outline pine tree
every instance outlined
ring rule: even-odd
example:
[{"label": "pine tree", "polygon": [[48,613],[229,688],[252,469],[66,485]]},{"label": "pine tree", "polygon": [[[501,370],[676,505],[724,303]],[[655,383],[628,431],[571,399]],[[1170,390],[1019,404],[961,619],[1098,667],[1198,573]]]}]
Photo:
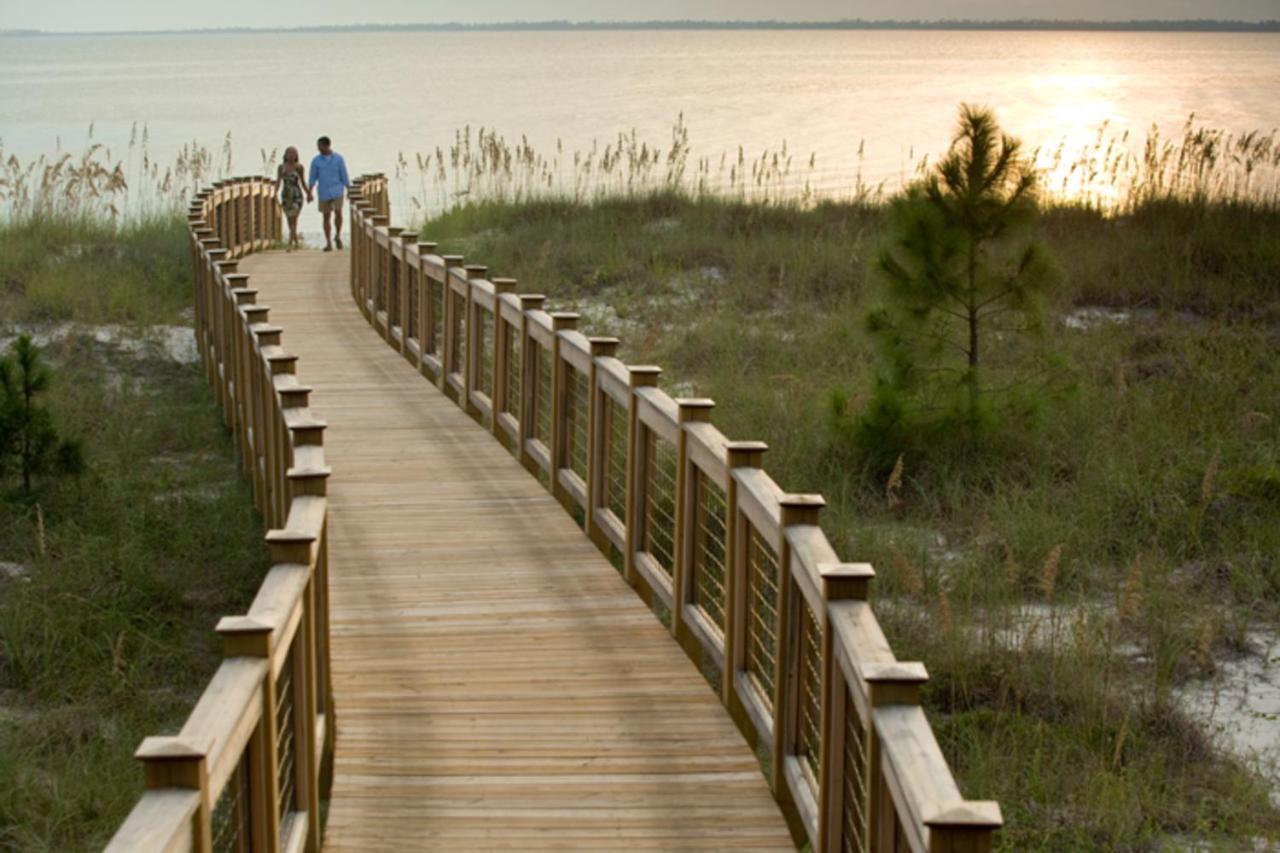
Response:
[{"label": "pine tree", "polygon": [[889,237],[876,258],[875,271],[883,287],[882,303],[867,316],[867,328],[877,345],[881,369],[870,402],[853,429],[858,444],[889,463],[905,450],[947,443],[976,444],[1014,408],[1023,408],[1048,363],[1034,347],[1024,347],[1013,365],[994,363],[992,340],[1033,342],[1040,328],[1042,296],[1056,278],[1055,267],[1035,233],[1038,218],[1037,175],[1017,140],[1001,132],[990,110],[964,105],[949,152],[924,179],[906,189],[891,205]]},{"label": "pine tree", "polygon": [[59,438],[49,412],[37,404],[37,395],[49,388],[51,376],[40,360],[39,350],[28,335],[22,335],[12,344],[10,356],[0,359],[0,475],[4,474],[9,460],[16,461],[21,477],[23,494],[29,497],[32,493],[32,480],[35,475],[50,471],[76,475],[83,469],[83,457],[79,443]]}]

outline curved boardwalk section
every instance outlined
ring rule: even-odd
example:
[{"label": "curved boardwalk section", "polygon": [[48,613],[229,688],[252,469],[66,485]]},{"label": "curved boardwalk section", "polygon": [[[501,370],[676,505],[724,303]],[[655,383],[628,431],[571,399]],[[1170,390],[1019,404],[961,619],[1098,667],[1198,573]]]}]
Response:
[{"label": "curved boardwalk section", "polygon": [[313,406],[328,421],[330,598],[337,748],[325,846],[332,851],[423,848],[794,848],[786,824],[751,751],[698,670],[562,507],[499,443],[387,346],[352,305],[347,253],[260,254],[241,262],[304,366]]}]

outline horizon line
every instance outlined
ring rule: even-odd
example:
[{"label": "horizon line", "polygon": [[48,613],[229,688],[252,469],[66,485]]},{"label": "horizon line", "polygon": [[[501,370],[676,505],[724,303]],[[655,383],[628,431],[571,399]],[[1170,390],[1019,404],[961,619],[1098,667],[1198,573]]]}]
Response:
[{"label": "horizon line", "polygon": [[1280,19],[1252,21],[1208,18],[1156,19],[1042,19],[1036,18],[980,19],[937,18],[933,19],[854,19],[787,21],[771,20],[661,19],[634,21],[612,21],[552,19],[531,21],[471,22],[360,23],[300,26],[263,26],[237,25],[218,27],[67,31],[20,28],[0,30],[0,36],[87,36],[241,34],[419,31],[456,32],[483,31],[596,31],[627,30],[917,30],[1098,31],[1151,32],[1280,32]]}]

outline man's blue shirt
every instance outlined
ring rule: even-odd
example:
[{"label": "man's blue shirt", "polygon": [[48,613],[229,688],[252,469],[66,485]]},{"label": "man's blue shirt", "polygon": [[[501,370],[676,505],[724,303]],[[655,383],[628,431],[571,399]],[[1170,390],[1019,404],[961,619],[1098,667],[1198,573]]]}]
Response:
[{"label": "man's blue shirt", "polygon": [[327,155],[317,154],[310,163],[309,187],[315,188],[318,183],[318,198],[323,202],[341,197],[345,189],[351,184],[343,157],[334,151]]}]

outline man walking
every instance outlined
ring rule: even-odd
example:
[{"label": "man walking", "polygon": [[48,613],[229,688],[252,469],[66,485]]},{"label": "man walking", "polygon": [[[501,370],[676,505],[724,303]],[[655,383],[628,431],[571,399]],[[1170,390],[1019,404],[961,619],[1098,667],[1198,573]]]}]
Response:
[{"label": "man walking", "polygon": [[332,150],[330,138],[322,136],[317,140],[318,154],[311,160],[308,193],[309,201],[312,196],[311,190],[318,186],[319,209],[323,217],[323,225],[326,242],[324,252],[332,251],[335,242],[338,250],[343,248],[341,237],[342,223],[342,207],[346,188],[350,186],[350,180],[343,157]]}]

